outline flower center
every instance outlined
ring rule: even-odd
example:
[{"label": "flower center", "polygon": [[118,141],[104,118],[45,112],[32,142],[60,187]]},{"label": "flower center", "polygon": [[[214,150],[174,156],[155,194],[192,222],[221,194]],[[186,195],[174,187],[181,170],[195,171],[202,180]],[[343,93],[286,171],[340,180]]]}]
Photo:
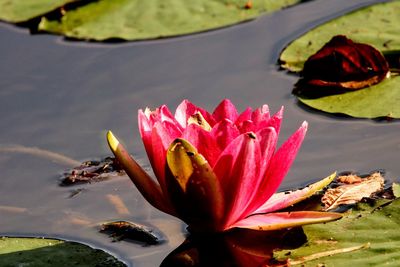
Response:
[{"label": "flower center", "polygon": [[205,130],[207,131],[211,131],[211,127],[209,123],[207,121],[199,111],[196,112],[188,118],[188,125],[193,124],[195,124],[199,126]]}]

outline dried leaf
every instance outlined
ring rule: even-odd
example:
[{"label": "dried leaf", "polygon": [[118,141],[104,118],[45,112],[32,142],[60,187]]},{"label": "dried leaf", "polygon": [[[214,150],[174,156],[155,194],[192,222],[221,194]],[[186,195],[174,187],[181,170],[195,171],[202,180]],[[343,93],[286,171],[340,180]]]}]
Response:
[{"label": "dried leaf", "polygon": [[299,265],[305,266],[304,265],[304,263],[317,259],[343,253],[353,252],[362,249],[366,249],[370,247],[370,243],[367,243],[362,245],[344,248],[327,251],[316,253],[311,255],[305,256],[297,260],[291,260],[289,259],[290,266]]},{"label": "dried leaf", "polygon": [[348,184],[350,184],[359,183],[363,181],[363,178],[360,177],[354,174],[350,174],[348,175],[342,175],[337,178],[337,182]]},{"label": "dried leaf", "polygon": [[345,205],[354,204],[360,201],[362,198],[369,197],[374,193],[379,191],[383,189],[384,179],[379,172],[375,172],[368,177],[362,179],[362,181],[348,184],[344,184],[339,186],[335,188],[328,189],[324,195],[321,200],[324,205],[324,210],[331,210],[336,208],[341,205]]},{"label": "dried leaf", "polygon": [[88,161],[84,162],[80,165],[64,173],[61,183],[62,186],[84,183],[96,182],[105,180],[110,178],[110,177],[122,175],[125,173],[115,158],[107,157],[100,161]]}]

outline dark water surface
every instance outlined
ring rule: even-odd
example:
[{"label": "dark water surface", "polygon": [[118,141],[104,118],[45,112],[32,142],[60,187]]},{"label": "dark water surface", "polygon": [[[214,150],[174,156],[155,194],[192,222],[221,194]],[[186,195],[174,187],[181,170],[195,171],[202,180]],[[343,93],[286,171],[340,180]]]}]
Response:
[{"label": "dark water surface", "polygon": [[[388,178],[395,179],[400,176],[399,156],[400,152],[399,122],[381,122],[333,117],[309,111],[299,106],[290,92],[297,78],[277,69],[276,62],[280,51],[291,40],[322,22],[364,5],[380,1],[349,0],[321,1],[308,2],[234,27],[201,34],[165,40],[120,44],[91,44],[65,41],[60,37],[48,35],[29,35],[26,30],[0,23],[0,117],[2,127],[0,133],[0,235],[20,235],[49,236],[80,241],[111,252],[132,266],[157,266],[176,247],[184,240],[184,225],[178,220],[162,213],[149,206],[138,193],[127,177],[123,176],[110,181],[82,186],[88,190],[72,198],[68,198],[71,188],[58,187],[59,174],[65,169],[71,167],[71,162],[42,152],[51,151],[77,161],[98,158],[111,155],[105,141],[106,130],[111,129],[124,141],[129,149],[144,165],[148,166],[137,128],[137,110],[146,106],[155,107],[165,103],[174,109],[184,97],[211,110],[224,98],[229,98],[242,110],[246,107],[268,103],[274,113],[284,104],[285,110],[281,141],[288,136],[306,119],[310,125],[308,134],[296,161],[281,188],[295,187],[325,176],[336,170],[354,170],[365,172],[379,168],[386,169]],[[108,237],[97,232],[98,223],[114,219],[132,220],[155,226],[166,234],[169,241],[159,246],[145,247],[127,242],[113,243]],[[120,214],[109,201],[109,195],[119,196],[128,207],[130,213]],[[11,210],[5,206],[18,207]]]}]

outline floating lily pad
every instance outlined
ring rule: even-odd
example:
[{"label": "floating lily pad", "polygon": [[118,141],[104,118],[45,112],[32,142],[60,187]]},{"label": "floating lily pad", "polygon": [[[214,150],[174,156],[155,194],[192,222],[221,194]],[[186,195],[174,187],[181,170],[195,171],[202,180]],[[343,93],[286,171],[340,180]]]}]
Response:
[{"label": "floating lily pad", "polygon": [[[316,52],[335,35],[345,35],[355,42],[368,44],[373,46],[383,53],[388,60],[391,68],[396,68],[398,73],[400,53],[400,15],[400,1],[394,1],[392,2],[377,4],[345,15],[320,26],[310,31],[291,43],[282,53],[280,57],[281,66],[291,71],[298,72],[302,70],[305,61]],[[400,80],[398,75],[394,74],[391,78],[370,87],[353,92],[349,92],[316,98],[308,98],[302,95],[298,97],[302,103],[315,109],[330,113],[338,113],[360,118],[379,118],[383,117],[392,118],[400,118]],[[391,60],[398,63],[393,66]],[[305,87],[303,91],[308,90]]]},{"label": "floating lily pad", "polygon": [[[297,249],[280,251],[275,253],[275,256],[281,260],[289,257],[292,263],[297,262],[304,266],[396,266],[400,260],[400,233],[398,230],[400,226],[400,200],[396,199],[392,203],[388,204],[388,200],[382,200],[371,203],[360,203],[354,208],[346,213],[343,219],[327,224],[321,224],[305,226],[303,228],[308,240],[307,244]],[[327,252],[332,255],[328,257],[318,257],[318,253]],[[358,250],[346,253],[346,248],[358,248]],[[310,256],[317,256],[316,259],[302,262]]]},{"label": "floating lily pad", "polygon": [[68,242],[54,239],[34,238],[20,238],[2,237],[0,240],[0,266],[39,266],[43,267],[58,266],[72,266],[89,267],[96,266],[112,266],[121,267],[126,265],[111,255],[100,250],[91,248],[85,245],[73,242]]},{"label": "floating lily pad", "polygon": [[400,198],[400,185],[397,183],[393,183],[392,190],[393,188],[393,193],[396,198]]},{"label": "floating lily pad", "polygon": [[76,0],[51,0],[47,1],[29,0],[0,0],[0,20],[7,21],[15,23],[23,22],[45,14],[54,10],[68,3],[78,1]]},{"label": "floating lily pad", "polygon": [[[131,40],[148,39],[179,35],[203,31],[226,26],[252,19],[262,14],[274,11],[303,1],[300,0],[283,0],[279,1],[271,0],[235,0],[231,1],[221,0],[198,0],[194,1],[178,0],[148,0],[144,1],[134,0],[117,0],[81,1],[66,0],[62,1],[44,0],[42,4],[37,4],[37,11],[30,5],[24,5],[24,0],[14,1],[0,0],[0,19],[12,22],[21,22],[31,19],[36,16],[41,17],[41,21],[38,26],[38,30],[61,34],[71,38],[97,40],[118,39]],[[58,7],[60,12],[55,12],[50,16],[45,15]],[[69,2],[75,2],[78,4],[64,5]]]},{"label": "floating lily pad", "polygon": [[400,118],[400,77],[398,76],[386,80],[374,86],[367,88],[342,94],[332,95],[313,99],[309,99],[300,97],[298,99],[303,103],[315,109],[331,113],[340,113],[359,118],[378,118],[382,117],[391,118]]},{"label": "floating lily pad", "polygon": [[355,42],[368,44],[373,46],[384,54],[390,54],[399,52],[400,48],[400,15],[400,1],[392,1],[394,2],[383,3],[360,9],[328,22],[308,32],[299,38],[295,40],[288,46],[284,49],[280,56],[280,61],[282,67],[291,71],[297,72],[302,70],[305,60],[316,52],[335,35],[344,35]]}]

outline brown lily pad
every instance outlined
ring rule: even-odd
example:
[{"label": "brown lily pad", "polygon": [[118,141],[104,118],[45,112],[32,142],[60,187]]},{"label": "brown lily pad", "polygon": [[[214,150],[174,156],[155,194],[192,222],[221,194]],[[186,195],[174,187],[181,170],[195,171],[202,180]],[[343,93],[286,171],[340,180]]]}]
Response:
[{"label": "brown lily pad", "polygon": [[388,62],[380,52],[372,46],[367,44],[354,42],[343,35],[336,35],[316,53],[309,57],[305,63],[302,73],[302,78],[296,85],[295,92],[303,94],[317,94],[326,95],[336,93],[340,93],[353,90],[361,89],[372,85],[378,83],[390,75]]}]

